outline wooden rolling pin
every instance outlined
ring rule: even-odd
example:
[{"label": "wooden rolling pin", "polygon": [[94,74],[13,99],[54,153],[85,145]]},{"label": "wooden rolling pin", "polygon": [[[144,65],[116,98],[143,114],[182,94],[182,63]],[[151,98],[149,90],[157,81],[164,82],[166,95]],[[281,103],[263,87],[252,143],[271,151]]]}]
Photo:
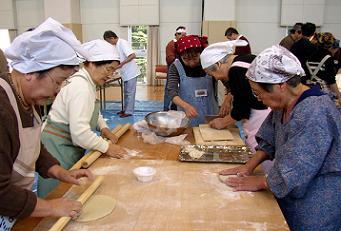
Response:
[{"label": "wooden rolling pin", "polygon": [[[82,167],[82,163],[85,162],[86,159],[94,152],[96,151],[94,151],[90,152],[91,153],[85,155],[70,168],[69,170],[80,169]],[[111,132],[114,134],[118,132],[122,127],[122,125],[120,124],[116,126]]]},{"label": "wooden rolling pin", "polygon": [[[102,153],[98,151],[94,151],[93,153],[89,154],[89,157],[84,160],[86,161],[82,162],[82,166],[83,168],[87,168],[102,155]],[[130,128],[130,124],[129,123],[124,125],[123,126],[119,131],[115,133],[115,135],[118,139]]]},{"label": "wooden rolling pin", "polygon": [[[104,178],[104,176],[98,176],[95,180],[81,195],[77,200],[83,204],[85,203],[101,184]],[[71,219],[71,217],[62,217],[57,220],[57,222],[48,230],[51,231],[59,231],[63,229]]]}]

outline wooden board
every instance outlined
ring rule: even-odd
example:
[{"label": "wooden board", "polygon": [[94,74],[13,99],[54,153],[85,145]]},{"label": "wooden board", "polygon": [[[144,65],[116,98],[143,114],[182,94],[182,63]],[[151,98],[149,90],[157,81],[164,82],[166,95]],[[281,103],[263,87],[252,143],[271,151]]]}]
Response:
[{"label": "wooden board", "polygon": [[199,127],[200,132],[202,137],[204,141],[226,141],[233,140],[234,138],[234,137],[227,127],[226,129],[216,129],[212,128],[207,124],[200,124]]},{"label": "wooden board", "polygon": [[[117,206],[111,214],[99,220],[83,223],[72,221],[65,227],[64,231],[79,230],[86,230],[153,231],[160,230],[164,231],[177,230],[187,231],[192,230],[289,230],[279,207],[271,192],[267,191],[253,192],[234,192],[227,186],[220,182],[217,172],[223,169],[233,167],[237,165],[184,163],[176,161],[158,160],[124,160],[106,159],[100,158],[89,168],[96,174],[101,174],[105,175],[103,182],[94,195],[105,195],[117,199]],[[157,172],[152,182],[146,183],[138,182],[132,172],[137,166],[153,166]],[[47,230],[55,222],[56,218],[45,218],[35,229],[36,231]],[[77,197],[85,188],[73,186],[65,196],[69,198]]]},{"label": "wooden board", "polygon": [[200,132],[200,131],[199,127],[192,127],[195,140],[195,144],[215,145],[245,145],[244,141],[240,138],[239,134],[239,130],[236,128],[230,129],[234,139],[229,141],[204,141]]},{"label": "wooden board", "polygon": [[233,140],[234,138],[231,132],[227,129],[215,129],[208,126],[210,125],[206,124],[200,124],[199,127],[200,132],[202,137],[204,141],[224,141]]}]

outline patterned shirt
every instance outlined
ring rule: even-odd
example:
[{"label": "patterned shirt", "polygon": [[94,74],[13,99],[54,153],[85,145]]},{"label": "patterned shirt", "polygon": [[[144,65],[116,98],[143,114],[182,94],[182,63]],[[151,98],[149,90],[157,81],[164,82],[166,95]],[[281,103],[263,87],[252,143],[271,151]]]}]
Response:
[{"label": "patterned shirt", "polygon": [[257,149],[265,151],[274,161],[274,165],[269,172],[267,180],[270,189],[276,197],[284,215],[289,225],[292,230],[339,230],[341,226],[341,133],[341,114],[329,97],[329,96],[318,93],[316,89],[310,89],[302,94],[290,115],[288,123],[282,123],[283,111],[272,111],[262,125],[256,136],[259,145]]}]

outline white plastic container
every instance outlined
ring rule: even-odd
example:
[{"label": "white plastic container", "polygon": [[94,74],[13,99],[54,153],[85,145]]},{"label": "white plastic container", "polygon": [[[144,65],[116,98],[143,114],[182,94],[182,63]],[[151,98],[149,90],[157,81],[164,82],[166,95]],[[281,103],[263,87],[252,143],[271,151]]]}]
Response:
[{"label": "white plastic container", "polygon": [[148,182],[152,181],[153,178],[156,173],[156,172],[155,168],[147,166],[141,166],[143,167],[138,167],[133,170],[134,175],[137,177],[138,181],[143,182]]}]

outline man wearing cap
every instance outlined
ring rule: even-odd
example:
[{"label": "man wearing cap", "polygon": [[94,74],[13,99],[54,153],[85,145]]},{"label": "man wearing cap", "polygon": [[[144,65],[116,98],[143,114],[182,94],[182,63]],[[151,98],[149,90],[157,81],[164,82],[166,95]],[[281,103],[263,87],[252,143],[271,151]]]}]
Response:
[{"label": "man wearing cap", "polygon": [[180,26],[176,28],[175,37],[175,38],[168,42],[167,46],[166,47],[166,60],[167,66],[170,66],[173,62],[178,56],[177,54],[176,43],[181,37],[186,36],[186,29],[184,26]]},{"label": "man wearing cap", "polygon": [[135,60],[136,56],[130,45],[128,41],[120,38],[112,31],[105,31],[103,38],[112,45],[116,47],[120,57],[120,64],[115,68],[121,68],[121,75],[124,82],[124,110],[118,113],[121,118],[132,116],[134,110],[135,104],[136,86],[138,77],[141,73],[139,68]]},{"label": "man wearing cap", "polygon": [[[44,128],[42,134],[42,142],[48,151],[60,162],[62,167],[69,169],[83,156],[86,150],[92,150],[99,151],[113,157],[122,158],[124,151],[120,146],[116,145],[117,139],[110,131],[100,112],[100,106],[99,102],[96,98],[96,87],[102,85],[112,77],[114,71],[119,64],[120,59],[116,48],[104,40],[98,39],[82,44],[82,48],[89,53],[83,67],[68,80],[66,85],[60,91],[53,103]],[[44,197],[60,183],[56,179],[44,179],[40,177],[38,183],[38,197]],[[96,134],[96,127],[101,132],[102,137]]]},{"label": "man wearing cap", "polygon": [[[168,43],[166,47],[166,61],[168,68],[169,68],[176,58],[179,58],[179,55],[177,53],[177,45],[176,47],[177,42],[181,37],[186,36],[186,29],[184,26],[180,26],[176,28],[175,37],[175,38],[168,42]],[[176,110],[176,105],[172,103],[172,101],[167,91],[168,83],[168,76],[167,74],[167,79],[165,83],[164,103],[164,110],[167,111],[170,109],[172,110]]]},{"label": "man wearing cap", "polygon": [[237,55],[247,54],[251,54],[251,49],[250,44],[247,38],[243,35],[239,34],[237,30],[235,28],[231,27],[228,27],[225,32],[225,36],[229,41],[238,40],[243,40],[247,42],[247,45],[238,47],[235,48],[234,54]]},{"label": "man wearing cap", "polygon": [[209,123],[210,126],[217,129],[223,129],[237,121],[241,121],[246,137],[246,143],[253,151],[257,145],[255,138],[256,133],[269,112],[269,110],[265,105],[258,101],[256,97],[252,93],[250,85],[245,76],[246,71],[255,57],[254,55],[234,55],[235,46],[243,46],[247,45],[247,42],[243,40],[232,40],[234,41],[229,41],[212,44],[210,45],[202,52],[200,57],[202,66],[206,73],[223,82],[229,88],[233,98],[233,106],[230,114],[224,117],[213,120]]},{"label": "man wearing cap", "polygon": [[304,23],[296,23],[290,31],[290,34],[288,35],[280,41],[279,45],[280,45],[290,50],[294,43],[300,39],[302,38],[302,32],[301,28],[303,24]]},{"label": "man wearing cap", "polygon": [[13,69],[11,74],[2,75],[0,79],[0,98],[1,106],[0,115],[1,119],[0,124],[0,230],[10,230],[16,219],[24,218],[30,216],[40,217],[47,216],[54,216],[58,217],[65,216],[77,217],[83,205],[79,202],[63,198],[48,200],[39,199],[32,191],[35,171],[44,177],[54,178],[68,183],[79,184],[78,178],[83,177],[94,178],[89,170],[78,170],[68,171],[61,167],[56,159],[52,157],[40,142],[41,130],[41,121],[37,107],[44,104],[47,99],[54,98],[58,92],[63,81],[67,79],[78,68],[79,62],[76,52],[86,57],[87,53],[83,51],[80,43],[72,32],[50,17],[33,31],[24,33],[16,38],[5,52],[8,59],[12,60],[11,65]]},{"label": "man wearing cap", "polygon": [[[273,109],[262,125],[257,134],[258,145],[256,154],[243,166],[223,170],[219,174],[226,175],[238,175],[228,178],[225,183],[236,191],[255,191],[267,189],[273,192],[291,230],[325,230],[329,231],[340,230],[341,224],[341,193],[340,189],[341,181],[341,115],[333,102],[317,88],[311,88],[300,83],[300,78],[305,74],[298,59],[286,49],[278,45],[269,48],[260,53],[252,63],[246,75],[250,82],[252,90],[259,100]],[[274,159],[274,164],[267,176],[259,176],[253,175],[253,171],[259,164],[268,159]]]}]

